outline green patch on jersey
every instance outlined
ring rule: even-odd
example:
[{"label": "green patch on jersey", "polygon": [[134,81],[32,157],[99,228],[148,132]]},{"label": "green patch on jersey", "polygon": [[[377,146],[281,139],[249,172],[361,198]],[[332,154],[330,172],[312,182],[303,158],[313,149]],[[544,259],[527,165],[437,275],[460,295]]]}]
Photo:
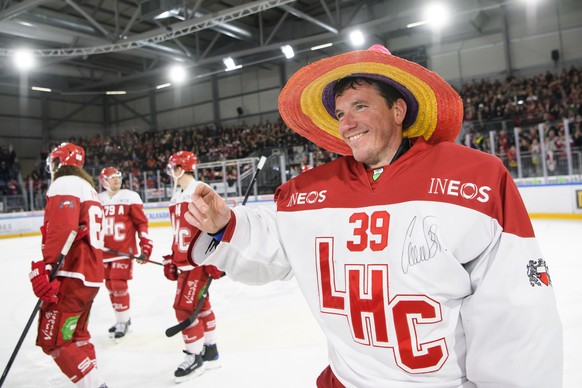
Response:
[{"label": "green patch on jersey", "polygon": [[72,339],[73,334],[77,326],[78,321],[80,317],[80,315],[76,316],[68,317],[61,328],[61,330],[62,336],[64,340],[68,340]]}]

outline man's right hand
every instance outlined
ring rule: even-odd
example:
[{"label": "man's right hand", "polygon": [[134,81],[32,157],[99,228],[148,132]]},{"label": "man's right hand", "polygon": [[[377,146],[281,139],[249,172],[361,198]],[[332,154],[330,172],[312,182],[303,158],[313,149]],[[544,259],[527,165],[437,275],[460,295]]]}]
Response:
[{"label": "man's right hand", "polygon": [[231,216],[229,207],[226,203],[209,185],[201,183],[196,187],[191,197],[191,201],[188,207],[189,211],[185,214],[185,218],[190,224],[207,233],[216,233],[227,225]]},{"label": "man's right hand", "polygon": [[163,258],[164,274],[167,279],[172,281],[176,281],[178,278],[178,272],[177,268],[175,264],[173,264],[173,256],[171,255],[164,255]]},{"label": "man's right hand", "polygon": [[45,262],[43,260],[31,263],[31,270],[29,277],[32,284],[33,290],[36,296],[45,302],[51,303],[58,302],[57,294],[60,287],[60,281],[56,279],[49,281],[49,277],[46,268]]}]

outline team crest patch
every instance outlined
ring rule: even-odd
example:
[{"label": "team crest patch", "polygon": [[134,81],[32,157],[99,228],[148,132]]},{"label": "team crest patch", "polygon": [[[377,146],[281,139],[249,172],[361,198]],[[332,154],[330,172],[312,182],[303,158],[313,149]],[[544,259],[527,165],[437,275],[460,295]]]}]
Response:
[{"label": "team crest patch", "polygon": [[74,208],[74,202],[70,200],[65,200],[60,203],[59,208]]},{"label": "team crest patch", "polygon": [[527,266],[527,273],[531,286],[541,286],[543,285],[548,286],[552,285],[551,279],[548,270],[548,266],[544,260],[540,258],[541,259],[535,260],[530,260]]}]

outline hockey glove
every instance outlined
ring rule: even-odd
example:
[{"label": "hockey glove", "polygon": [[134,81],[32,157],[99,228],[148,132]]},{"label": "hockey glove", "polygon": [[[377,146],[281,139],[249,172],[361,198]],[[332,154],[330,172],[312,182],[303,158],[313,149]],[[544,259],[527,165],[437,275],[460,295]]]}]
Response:
[{"label": "hockey glove", "polygon": [[176,281],[178,278],[178,271],[176,266],[172,261],[172,255],[165,255],[164,257],[163,255],[164,274],[167,279],[172,281]]},{"label": "hockey glove", "polygon": [[139,261],[143,263],[149,259],[152,253],[153,247],[153,242],[146,233],[141,233],[140,237],[140,241],[139,243],[141,251],[141,257],[145,258],[144,262],[141,260]]},{"label": "hockey glove", "polygon": [[49,277],[47,273],[45,264],[43,260],[31,263],[31,271],[29,276],[35,295],[43,301],[51,303],[57,302],[57,295],[60,285],[60,281],[56,279],[49,281]]},{"label": "hockey glove", "polygon": [[211,277],[215,279],[218,279],[225,275],[225,272],[222,271],[213,265],[203,265],[202,267],[207,274]]}]

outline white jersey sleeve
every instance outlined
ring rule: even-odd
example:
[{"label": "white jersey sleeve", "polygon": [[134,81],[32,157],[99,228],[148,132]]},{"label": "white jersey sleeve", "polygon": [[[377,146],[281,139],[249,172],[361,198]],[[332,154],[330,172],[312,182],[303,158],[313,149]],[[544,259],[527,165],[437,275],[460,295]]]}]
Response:
[{"label": "white jersey sleeve", "polygon": [[293,276],[292,268],[285,255],[279,240],[275,220],[275,213],[272,209],[262,208],[252,209],[240,206],[233,208],[235,221],[231,221],[242,227],[235,228],[235,234],[228,244],[219,244],[215,251],[208,252],[208,248],[211,244],[212,238],[206,234],[202,234],[198,239],[191,255],[193,260],[200,264],[209,263],[205,260],[212,253],[213,258],[211,263],[229,275],[232,279],[248,284],[263,284],[276,280],[290,280]]}]

